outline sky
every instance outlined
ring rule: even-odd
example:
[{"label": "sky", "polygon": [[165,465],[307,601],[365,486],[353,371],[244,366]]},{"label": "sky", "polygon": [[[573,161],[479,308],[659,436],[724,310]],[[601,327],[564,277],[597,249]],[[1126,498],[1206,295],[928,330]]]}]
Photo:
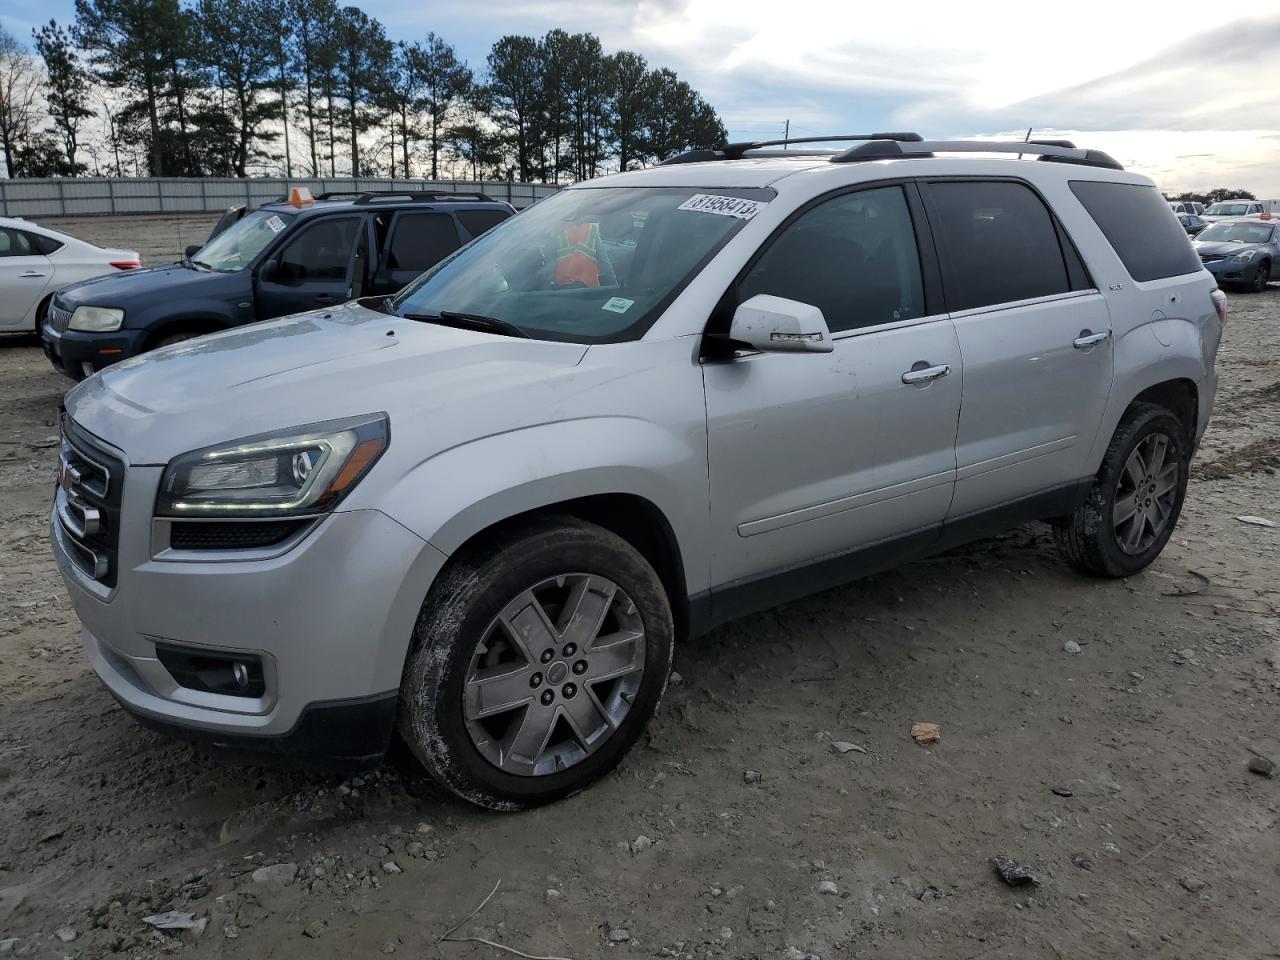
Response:
[{"label": "sky", "polygon": [[[477,68],[499,34],[540,35],[553,27],[597,33],[608,52],[626,48],[645,54],[651,65],[672,67],[716,106],[734,140],[780,137],[788,119],[792,136],[907,129],[935,139],[997,135],[1062,137],[1109,152],[1127,167],[1150,176],[1167,192],[1229,186],[1280,199],[1280,0],[1214,7],[1189,0],[1074,0],[1068,5],[1012,0],[850,4],[827,0],[537,0],[492,5],[466,0],[408,3],[397,0],[366,0],[358,5],[385,24],[392,39],[419,39],[432,30],[449,41]],[[24,41],[39,22],[73,20],[74,0],[0,0],[0,23]]]}]

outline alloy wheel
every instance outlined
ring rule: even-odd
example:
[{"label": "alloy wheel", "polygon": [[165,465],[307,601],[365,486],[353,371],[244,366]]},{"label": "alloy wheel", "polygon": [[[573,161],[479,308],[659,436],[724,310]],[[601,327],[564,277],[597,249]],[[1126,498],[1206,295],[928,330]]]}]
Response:
[{"label": "alloy wheel", "polygon": [[1170,437],[1161,431],[1146,436],[1132,451],[1126,461],[1118,483],[1113,502],[1112,521],[1116,541],[1122,551],[1131,555],[1143,553],[1160,537],[1169,523],[1176,502],[1181,465],[1176,459],[1169,460]]},{"label": "alloy wheel", "polygon": [[542,581],[510,600],[488,626],[469,662],[463,694],[463,713],[472,742],[484,758],[506,773],[523,776],[540,776],[560,772],[582,761],[605,743],[625,719],[640,687],[645,665],[645,630],[635,603],[612,580],[593,574],[569,573]]}]

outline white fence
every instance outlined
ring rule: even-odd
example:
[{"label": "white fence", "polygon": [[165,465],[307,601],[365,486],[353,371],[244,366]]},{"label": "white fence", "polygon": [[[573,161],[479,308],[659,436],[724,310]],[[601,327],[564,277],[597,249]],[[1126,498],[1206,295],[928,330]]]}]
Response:
[{"label": "white fence", "polygon": [[242,203],[254,206],[284,197],[292,186],[306,186],[315,194],[330,192],[406,190],[446,193],[480,192],[521,209],[558,190],[557,186],[499,181],[439,181],[361,178],[286,179],[282,178],[46,178],[38,179],[0,179],[0,216],[35,218],[42,217],[112,215],[123,214],[219,212]]}]

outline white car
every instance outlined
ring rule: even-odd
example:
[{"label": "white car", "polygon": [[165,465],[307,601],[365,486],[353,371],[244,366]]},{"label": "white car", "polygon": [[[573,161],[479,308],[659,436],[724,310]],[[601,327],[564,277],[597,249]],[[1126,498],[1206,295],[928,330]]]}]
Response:
[{"label": "white car", "polygon": [[0,332],[34,331],[45,307],[57,290],[70,284],[120,270],[134,269],[143,265],[137,251],[100,248],[55,230],[17,218],[0,218]]}]

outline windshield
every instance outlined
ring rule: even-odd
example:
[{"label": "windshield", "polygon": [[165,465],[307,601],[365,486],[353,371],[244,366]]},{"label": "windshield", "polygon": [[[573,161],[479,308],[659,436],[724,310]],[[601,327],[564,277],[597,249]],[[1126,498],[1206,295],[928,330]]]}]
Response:
[{"label": "windshield", "polygon": [[1226,242],[1235,241],[1250,244],[1268,243],[1274,228],[1271,224],[1248,222],[1239,222],[1233,223],[1225,222],[1212,225],[1198,235],[1197,240],[1204,242]]},{"label": "windshield", "polygon": [[1210,206],[1206,212],[1208,215],[1217,216],[1240,216],[1247,213],[1249,205],[1241,202],[1233,203],[1224,203],[1220,202]]},{"label": "windshield", "polygon": [[534,338],[580,342],[614,342],[639,338],[705,263],[775,195],[768,189],[743,189],[615,187],[567,189],[505,221],[423,275],[398,295],[391,308],[401,315],[439,316],[443,312],[491,317],[520,328]]},{"label": "windshield", "polygon": [[294,218],[294,214],[263,210],[259,210],[248,214],[204,245],[191,259],[194,263],[218,272],[235,272],[247,266],[256,257],[275,235],[283,231]]}]

